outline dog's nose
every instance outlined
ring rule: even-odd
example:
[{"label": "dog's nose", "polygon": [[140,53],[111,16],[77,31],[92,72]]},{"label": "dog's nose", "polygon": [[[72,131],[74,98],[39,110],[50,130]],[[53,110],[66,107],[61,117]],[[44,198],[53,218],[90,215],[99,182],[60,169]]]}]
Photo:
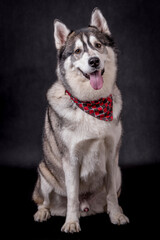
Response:
[{"label": "dog's nose", "polygon": [[89,64],[91,67],[95,67],[95,68],[99,66],[100,62],[99,58],[97,57],[91,57],[89,60]]}]

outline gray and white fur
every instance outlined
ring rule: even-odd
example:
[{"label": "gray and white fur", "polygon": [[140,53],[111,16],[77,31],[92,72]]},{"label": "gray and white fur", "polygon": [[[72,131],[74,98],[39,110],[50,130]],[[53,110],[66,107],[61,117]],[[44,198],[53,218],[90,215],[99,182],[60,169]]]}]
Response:
[{"label": "gray and white fur", "polygon": [[[43,159],[38,168],[38,179],[33,194],[33,200],[37,203],[38,209],[34,216],[35,221],[45,221],[52,215],[66,216],[66,220],[61,230],[65,232],[80,232],[80,227],[79,220],[80,216],[86,216],[98,213],[107,212],[113,224],[125,224],[130,221],[124,214],[118,202],[121,186],[121,172],[118,163],[119,154],[122,132],[122,127],[120,117],[122,106],[121,94],[116,84],[117,60],[114,43],[109,29],[107,23],[100,10],[96,8],[92,11],[90,26],[76,31],[70,31],[60,20],[55,20],[54,27],[54,35],[58,61],[57,66],[57,80],[47,92],[48,107],[46,112],[43,139]],[[106,97],[112,94],[113,98],[113,121],[102,121],[87,114],[80,109],[76,105],[64,91],[67,90],[76,98],[83,101],[91,101]],[[103,86],[94,84],[94,89],[89,79],[96,69],[103,76]],[[98,66],[90,63],[92,58],[98,58]]]}]

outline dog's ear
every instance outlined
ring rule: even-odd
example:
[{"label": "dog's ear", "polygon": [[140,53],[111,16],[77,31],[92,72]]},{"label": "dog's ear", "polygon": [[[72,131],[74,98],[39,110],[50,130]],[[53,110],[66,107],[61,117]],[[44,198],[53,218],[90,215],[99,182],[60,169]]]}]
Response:
[{"label": "dog's ear", "polygon": [[54,35],[56,48],[59,49],[64,45],[65,45],[65,43],[67,39],[67,37],[70,32],[70,31],[66,26],[66,25],[61,22],[60,21],[56,19],[54,22]]},{"label": "dog's ear", "polygon": [[99,31],[100,31],[109,35],[111,35],[110,31],[108,27],[107,21],[106,20],[99,9],[97,8],[95,8],[92,13],[91,17],[91,21],[90,25],[93,26],[97,27]]}]

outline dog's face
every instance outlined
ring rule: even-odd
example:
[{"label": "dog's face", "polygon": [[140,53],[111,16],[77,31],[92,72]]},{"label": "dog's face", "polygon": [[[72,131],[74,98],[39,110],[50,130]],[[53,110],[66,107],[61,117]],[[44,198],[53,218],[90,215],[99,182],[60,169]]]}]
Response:
[{"label": "dog's face", "polygon": [[[58,51],[58,66],[57,70],[59,77],[62,81],[66,89],[72,92],[76,92],[75,88],[79,88],[79,91],[83,92],[83,89],[87,89],[88,93],[92,90],[98,90],[102,89],[105,84],[104,77],[103,75],[107,74],[110,62],[113,57],[114,53],[113,49],[114,45],[107,23],[99,9],[95,9],[92,14],[91,19],[91,24],[89,27],[74,31],[69,31],[66,26],[57,20],[55,22],[55,30],[54,35],[55,39],[56,47]],[[112,54],[110,50],[110,49],[112,49]]]}]

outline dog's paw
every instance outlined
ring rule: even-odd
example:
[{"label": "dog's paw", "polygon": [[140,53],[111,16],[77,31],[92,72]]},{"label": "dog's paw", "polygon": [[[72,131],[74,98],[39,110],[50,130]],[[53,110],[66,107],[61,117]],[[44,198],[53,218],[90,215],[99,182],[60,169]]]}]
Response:
[{"label": "dog's paw", "polygon": [[64,222],[66,223],[62,226],[61,231],[64,232],[69,233],[80,232],[81,230],[80,226],[78,221],[74,221],[76,222]]},{"label": "dog's paw", "polygon": [[112,223],[118,225],[123,225],[129,223],[129,221],[128,217],[123,214],[124,213],[118,212],[112,212],[114,213],[110,213],[109,216]]},{"label": "dog's paw", "polygon": [[34,216],[34,220],[38,222],[48,221],[46,220],[49,219],[51,215],[50,214],[49,210],[46,208],[40,208],[35,214]]}]

